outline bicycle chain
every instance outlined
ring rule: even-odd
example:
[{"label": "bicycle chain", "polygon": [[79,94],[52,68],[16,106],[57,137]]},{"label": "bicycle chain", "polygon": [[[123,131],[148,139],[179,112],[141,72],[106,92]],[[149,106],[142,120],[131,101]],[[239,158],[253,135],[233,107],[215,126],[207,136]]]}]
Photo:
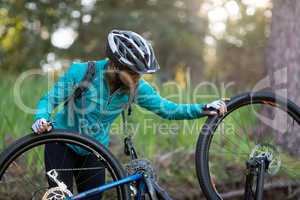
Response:
[{"label": "bicycle chain", "polygon": [[62,171],[74,171],[89,170],[104,169],[106,168],[104,167],[91,167],[89,168],[76,168],[62,169],[53,169],[51,170]]}]

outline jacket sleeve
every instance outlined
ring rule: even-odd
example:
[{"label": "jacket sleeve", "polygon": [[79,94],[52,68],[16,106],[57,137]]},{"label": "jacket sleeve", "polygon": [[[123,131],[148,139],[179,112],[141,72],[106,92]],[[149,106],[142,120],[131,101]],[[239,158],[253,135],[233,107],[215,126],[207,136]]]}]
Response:
[{"label": "jacket sleeve", "polygon": [[36,112],[34,117],[35,121],[37,119],[44,118],[48,120],[50,120],[51,116],[51,114],[56,107],[62,103],[67,100],[68,97],[72,95],[75,87],[75,78],[76,68],[78,68],[77,64],[72,64],[66,72],[63,75],[62,74],[58,80],[52,87],[39,101],[37,105]]},{"label": "jacket sleeve", "polygon": [[135,100],[138,105],[150,111],[155,113],[161,117],[165,119],[173,120],[192,119],[199,118],[204,116],[203,111],[204,104],[182,104],[173,102],[162,97],[158,94],[150,84],[143,80],[140,80]]}]

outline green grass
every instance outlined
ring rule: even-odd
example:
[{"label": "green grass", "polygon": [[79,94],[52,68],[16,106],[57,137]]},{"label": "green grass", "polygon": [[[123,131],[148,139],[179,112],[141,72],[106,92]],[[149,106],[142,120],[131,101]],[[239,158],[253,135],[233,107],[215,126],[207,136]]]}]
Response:
[{"label": "green grass", "polygon": [[[30,129],[32,121],[32,115],[22,111],[16,104],[16,98],[14,98],[14,84],[16,80],[16,77],[8,75],[4,75],[0,80],[0,92],[2,95],[0,101],[0,121],[1,147],[3,148],[13,139],[21,137],[27,133],[31,131]],[[24,82],[20,88],[21,90],[21,97],[25,105],[29,107],[33,108],[45,88],[45,84],[46,85],[42,79],[32,79]]]},{"label": "green grass", "polygon": [[[198,136],[206,118],[195,120],[169,121],[162,119],[151,113],[134,107],[132,116],[129,118],[129,122],[139,127],[137,133],[134,137],[134,141],[137,147],[139,154],[153,161],[158,167],[164,169],[160,171],[160,178],[166,183],[170,181],[188,185],[193,183],[193,187],[198,187],[195,175],[194,162],[193,154]],[[10,142],[31,132],[30,128],[33,121],[33,115],[25,112],[17,106],[13,92],[16,77],[8,75],[3,76],[0,80],[0,94],[2,94],[0,101],[0,149],[5,148]],[[227,169],[229,161],[238,168],[245,166],[245,161],[248,157],[249,151],[253,148],[254,144],[249,137],[233,134],[229,134],[231,144],[228,139],[216,136],[214,139],[219,144],[223,142],[224,150],[232,150],[237,154],[224,154],[225,156],[219,155],[220,147],[216,145],[211,148],[212,154],[217,161],[211,164],[214,173],[217,178],[223,182],[233,181],[229,168]],[[24,103],[29,107],[34,108],[38,100],[47,89],[47,83],[44,77],[26,80],[21,87],[21,96]],[[170,97],[176,90],[172,86],[164,87],[160,86],[160,94],[178,102],[179,97],[183,103],[191,102],[191,90],[187,89],[183,89],[180,96],[175,97]],[[240,128],[240,123],[245,124],[249,126],[253,126],[257,123],[255,119],[248,116],[247,110],[240,112],[236,117],[237,120],[229,119],[228,123],[234,126],[232,127],[240,132],[246,132]],[[123,133],[118,129],[112,129],[113,141],[112,152],[120,157],[123,149]],[[293,162],[297,165],[296,169],[300,169],[298,160],[287,155],[283,155],[283,161],[286,160]],[[119,117],[113,125],[113,127],[121,127],[121,117]],[[211,101],[212,99],[197,99],[198,103]],[[34,163],[34,158],[29,156],[26,163]],[[203,89],[200,93],[210,94],[208,90]],[[234,147],[233,143],[239,145]],[[248,153],[243,155],[242,151]],[[148,119],[148,123],[144,122]],[[295,175],[291,173],[291,177]]]}]

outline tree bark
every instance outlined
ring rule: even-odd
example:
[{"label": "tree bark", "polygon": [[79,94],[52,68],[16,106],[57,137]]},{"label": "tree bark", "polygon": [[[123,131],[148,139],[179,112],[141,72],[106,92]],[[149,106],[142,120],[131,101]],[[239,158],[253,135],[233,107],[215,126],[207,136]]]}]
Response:
[{"label": "tree bark", "polygon": [[[266,49],[266,66],[267,68],[272,90],[277,94],[290,99],[300,106],[300,28],[300,0],[273,0],[273,7],[271,27],[271,31],[268,42],[268,45]],[[300,150],[299,146],[300,142],[300,133],[299,126],[296,126],[298,130],[294,130],[292,134],[287,134],[281,133],[278,137],[278,142],[281,144],[292,153],[300,156]],[[277,126],[285,126],[285,121],[279,118],[276,121]]]}]

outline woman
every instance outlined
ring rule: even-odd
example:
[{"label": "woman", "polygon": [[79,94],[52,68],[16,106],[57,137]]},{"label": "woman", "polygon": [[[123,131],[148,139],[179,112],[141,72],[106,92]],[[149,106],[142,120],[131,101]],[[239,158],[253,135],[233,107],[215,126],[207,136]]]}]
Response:
[{"label": "woman", "polygon": [[[214,115],[218,114],[223,115],[227,109],[225,104],[221,99],[208,104],[178,104],[161,97],[146,81],[142,79],[142,75],[148,73],[153,73],[159,70],[159,66],[150,43],[138,34],[131,31],[112,30],[108,35],[106,50],[109,59],[100,60],[96,62],[95,67],[96,70],[95,75],[88,88],[74,104],[72,110],[66,103],[61,110],[51,118],[51,115],[56,107],[66,101],[73,93],[75,88],[82,80],[87,70],[87,63],[73,63],[65,74],[58,80],[50,91],[39,101],[35,117],[35,121],[32,126],[34,132],[40,134],[51,130],[48,121],[53,121],[54,128],[72,130],[92,137],[104,145],[108,147],[109,143],[109,130],[112,123],[124,109],[134,103],[146,109],[155,113],[163,118],[172,120],[191,119],[195,119],[207,115]],[[56,144],[52,144],[45,147],[45,162],[46,170],[61,168],[87,168],[103,165],[99,161],[80,149],[73,146],[67,146]],[[91,171],[87,172],[71,172],[65,173],[59,178],[72,190],[73,176],[75,177],[77,186],[79,192],[98,186],[104,183],[105,179],[105,170],[100,173]],[[49,181],[50,186],[55,187],[54,183]],[[99,196],[90,199],[99,199]]]}]

